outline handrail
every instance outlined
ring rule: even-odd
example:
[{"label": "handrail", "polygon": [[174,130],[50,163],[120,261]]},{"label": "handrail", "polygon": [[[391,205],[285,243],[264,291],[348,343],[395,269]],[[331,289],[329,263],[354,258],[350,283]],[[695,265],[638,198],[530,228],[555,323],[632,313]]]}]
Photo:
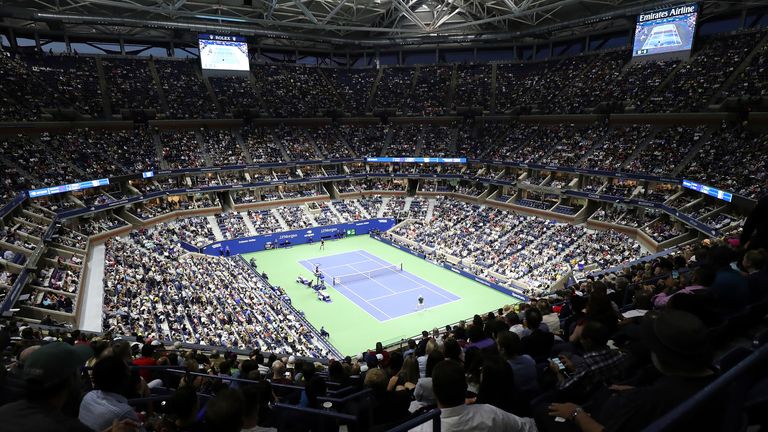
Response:
[{"label": "handrail", "polygon": [[301,407],[294,405],[279,403],[274,404],[274,408],[290,411],[301,412],[309,414],[312,414],[323,417],[327,417],[352,423],[357,421],[357,418],[353,415],[338,412],[329,410]]},{"label": "handrail", "polygon": [[[752,382],[758,382],[748,375],[755,370],[764,367],[764,363],[768,360],[768,345],[766,345],[742,361],[737,365],[700,391],[645,428],[642,432],[659,432],[671,430],[679,430],[681,426],[677,423],[701,405],[740,380],[748,380]],[[764,375],[768,374],[768,370],[762,369]]]},{"label": "handrail", "polygon": [[432,432],[441,432],[440,409],[433,409],[416,417],[412,418],[405,422],[386,431],[387,432],[406,432],[415,427],[432,420]]},{"label": "handrail", "polygon": [[[127,401],[128,404],[131,405],[169,400],[173,397],[173,392],[168,394],[145,397],[129,399]],[[213,397],[212,395],[201,393],[197,393],[198,398],[208,399]]]},{"label": "handrail", "polygon": [[[140,369],[156,369],[164,370],[171,373],[179,375],[186,375],[197,376],[210,379],[250,384],[256,384],[262,381],[231,377],[232,376],[213,375],[197,372],[188,372],[176,366],[131,366]],[[331,396],[325,397],[328,400],[333,402],[344,403],[361,396],[370,391],[368,388],[364,390],[339,398]],[[277,389],[300,390],[304,390],[303,386],[299,385],[275,383],[270,382],[271,386]],[[338,393],[347,390],[353,386],[348,386],[343,388],[331,391],[328,393]]]},{"label": "handrail", "polygon": [[324,396],[318,397],[318,401],[319,400],[327,401],[339,404],[343,404],[355,399],[365,396],[371,393],[371,389],[367,388],[357,392],[356,392],[341,398],[339,398]]}]

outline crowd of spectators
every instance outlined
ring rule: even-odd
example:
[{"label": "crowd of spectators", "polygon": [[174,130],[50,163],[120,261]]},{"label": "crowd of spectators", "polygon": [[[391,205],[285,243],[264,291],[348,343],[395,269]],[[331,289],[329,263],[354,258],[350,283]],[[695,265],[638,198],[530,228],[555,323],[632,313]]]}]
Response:
[{"label": "crowd of spectators", "polygon": [[[502,64],[497,65],[496,104],[496,111],[504,112],[516,107],[524,106],[541,109],[547,112],[551,109],[581,110],[590,106],[554,100],[552,105],[552,99],[569,87],[573,86],[573,77],[579,77],[589,69],[596,57],[591,55],[582,55],[563,59],[532,63]],[[579,98],[592,95],[588,93],[578,93]]]},{"label": "crowd of spectators", "polygon": [[491,107],[492,82],[491,84],[492,66],[484,64],[461,64],[456,67],[457,81],[456,88],[452,103],[453,107],[478,107],[489,111]]},{"label": "crowd of spectators", "polygon": [[[241,132],[245,148],[255,163],[353,156],[378,156],[386,145],[386,154],[394,156],[466,156],[500,161],[505,160],[611,171],[625,171],[665,176],[679,175],[752,198],[758,198],[767,154],[764,150],[766,135],[752,127],[724,123],[718,128],[678,126],[652,131],[650,125],[611,127],[598,123],[585,125],[508,123],[488,122],[476,126],[471,123],[459,122],[446,125],[427,124],[369,125],[330,125],[316,128],[260,127],[249,124],[234,132],[216,129],[186,130],[154,130],[139,126],[129,129],[73,129],[67,132],[43,132],[38,136],[10,135],[0,138],[0,165],[4,174],[0,187],[7,200],[18,190],[72,183],[88,179],[112,177],[162,168],[181,168],[214,165],[244,164],[247,158],[235,132]],[[462,172],[461,168],[425,164],[420,166],[410,165],[411,173],[457,174]],[[247,178],[236,173],[222,175],[202,183],[193,181],[195,186],[245,183]],[[392,165],[376,164],[369,167],[348,165],[350,172],[392,172]],[[130,180],[143,193],[158,190],[157,182]],[[463,174],[494,178],[490,171],[470,166]],[[170,178],[159,180],[160,189],[186,187]],[[749,176],[737,175],[737,166],[744,162]],[[274,180],[272,175],[254,176],[251,181]],[[121,190],[121,197],[111,195],[114,200],[129,196],[134,192]],[[97,203],[83,194],[85,206]],[[662,200],[671,196],[668,191],[654,198]],[[584,183],[583,191],[597,191]],[[157,137],[159,141],[162,158],[158,159]],[[70,207],[77,205],[76,201],[64,200]],[[511,181],[520,174],[513,171]],[[58,209],[68,208],[57,204]]]},{"label": "crowd of spectators", "polygon": [[751,131],[740,126],[733,127],[724,123],[721,128],[711,134],[691,162],[684,167],[682,171],[684,178],[692,178],[699,179],[702,183],[726,190],[734,192],[753,199],[758,198],[761,192],[760,187],[768,178],[768,134]]},{"label": "crowd of spectators", "polygon": [[148,60],[125,57],[126,58],[103,60],[102,62],[113,114],[119,114],[121,109],[134,110],[152,109],[161,111],[158,87],[150,71]]},{"label": "crowd of spectators", "polygon": [[[570,161],[577,160],[578,156],[575,152],[582,146],[591,146],[593,141],[601,135],[600,129],[584,129],[572,124],[553,125],[537,124],[525,124],[519,123],[512,126],[501,138],[487,155],[488,159],[497,160],[537,163],[549,160],[550,154],[553,161],[557,160]],[[553,155],[556,153],[563,153],[560,155]]]},{"label": "crowd of spectators", "polygon": [[60,163],[61,152],[57,154],[57,150],[49,145],[44,145],[42,141],[49,142],[50,135],[46,134],[38,139],[34,139],[27,135],[7,136],[0,138],[0,150],[2,150],[2,157],[6,159],[8,163],[14,164],[20,170],[28,174],[17,181],[25,183],[29,182],[30,187],[37,188],[70,183],[80,180],[82,176],[68,163]]},{"label": "crowd of spectators", "polygon": [[319,68],[300,65],[281,66],[275,65],[258,65],[253,70],[257,82],[261,87],[261,96],[265,109],[276,117],[316,117],[326,111],[337,108],[339,102],[331,85],[323,76]]},{"label": "crowd of spectators", "polygon": [[47,55],[33,54],[24,56],[23,60],[30,73],[28,85],[29,95],[35,100],[35,104],[41,108],[58,109],[72,109],[84,115],[99,118],[103,116],[103,103],[95,58],[87,57],[60,55]]},{"label": "crowd of spectators", "polygon": [[273,132],[277,141],[285,150],[288,156],[292,160],[316,160],[320,158],[317,148],[307,135],[304,129],[284,127],[278,127]]},{"label": "crowd of spectators", "polygon": [[161,87],[168,106],[167,115],[170,119],[214,118],[217,116],[217,110],[201,77],[196,70],[197,64],[186,60],[180,61],[168,61],[154,61],[160,81]]},{"label": "crowd of spectators", "polygon": [[340,136],[353,150],[356,156],[365,157],[379,156],[385,142],[390,134],[391,129],[389,125],[380,125],[379,124],[366,127],[361,127],[349,125],[343,125],[338,128],[338,132]]},{"label": "crowd of spectators", "polygon": [[306,130],[306,134],[313,139],[325,159],[335,159],[348,158],[352,156],[350,149],[340,137],[338,126],[327,125]]},{"label": "crowd of spectators", "polygon": [[642,112],[693,112],[701,110],[710,102],[715,92],[728,78],[756,45],[764,34],[760,32],[746,32],[727,36],[719,36],[706,39],[701,43],[701,48],[694,55],[690,62],[685,63],[677,70],[669,83],[657,92],[640,106]]},{"label": "crowd of spectators", "polygon": [[673,221],[667,217],[661,217],[642,227],[643,231],[647,232],[657,243],[660,243],[686,233],[688,231],[681,223]]},{"label": "crowd of spectators", "polygon": [[[389,349],[380,344],[358,354],[321,363],[299,357],[303,352],[316,358],[327,356],[316,333],[306,331],[280,293],[239,259],[182,257],[179,262],[171,259],[175,251],[145,255],[144,248],[168,248],[155,232],[140,232],[127,239],[113,240],[108,249],[110,276],[105,285],[111,306],[104,317],[109,330],[99,338],[77,331],[37,330],[13,319],[2,327],[2,341],[16,359],[0,380],[3,389],[0,412],[10,430],[38,430],[45,423],[76,430],[103,430],[111,424],[114,431],[155,430],[185,430],[230,432],[271,430],[281,424],[279,403],[320,410],[331,390],[349,387],[358,403],[333,405],[333,410],[348,414],[379,430],[386,430],[417,414],[439,406],[441,430],[530,431],[581,430],[641,430],[705,388],[740,361],[738,340],[753,328],[754,320],[718,333],[732,314],[744,312],[750,301],[765,301],[766,257],[764,251],[748,251],[743,260],[727,243],[710,240],[669,255],[586,278],[553,295],[499,308],[413,337],[401,348]],[[719,396],[684,419],[686,427],[704,429],[722,420],[724,401]],[[221,349],[211,351],[185,348],[180,342],[199,339]],[[168,404],[130,406],[128,400],[151,395]],[[32,415],[12,415],[32,411],[41,400],[60,402]],[[603,233],[587,234],[583,241],[614,241]],[[160,369],[129,369],[135,367],[160,365],[180,371],[177,375]],[[251,354],[231,353],[242,342]],[[134,333],[138,343],[114,335]],[[313,425],[317,418],[308,414],[299,420]],[[79,422],[68,407],[79,405]],[[421,432],[433,429],[429,422],[414,430]],[[91,372],[80,376],[80,369],[87,364]],[[219,314],[205,311],[214,305]],[[258,307],[262,314],[247,313]],[[134,318],[128,310],[139,310]]]},{"label": "crowd of spectators", "polygon": [[[523,112],[537,110],[547,113],[585,113],[605,101],[609,106],[625,103],[643,112],[701,111],[720,89],[724,95],[757,96],[763,94],[761,70],[765,54],[760,52],[729,88],[720,88],[763,36],[764,32],[749,30],[737,33],[702,37],[691,61],[678,68],[679,62],[667,60],[631,62],[628,50],[614,50],[574,55],[554,50],[550,59],[496,64],[496,86],[491,85],[492,66],[487,64],[404,66],[385,66],[372,96],[378,69],[323,68],[303,65],[253,64],[250,75],[202,78],[194,63],[184,60],[148,60],[128,56],[101,60],[113,113],[118,114],[122,110],[153,109],[161,113],[161,91],[166,99],[169,118],[206,118],[228,114],[242,115],[243,109],[257,109],[273,117],[312,117],[336,110],[345,110],[355,115],[365,114],[369,98],[373,104],[370,108],[391,108],[415,115],[446,115],[451,96],[453,106],[472,106],[504,113],[523,106]],[[2,94],[10,103],[2,108],[2,118],[14,120],[39,119],[45,112],[71,108],[90,116],[101,117],[103,106],[96,58],[90,56],[29,54],[17,55],[3,52],[0,64],[3,85]],[[217,113],[205,82],[209,81],[223,112]],[[671,81],[662,89],[657,88],[674,72]],[[151,63],[157,69],[157,81],[151,72]]]},{"label": "crowd of spectators", "polygon": [[[586,64],[581,62],[570,65],[570,69],[564,69],[556,74],[553,79],[557,85],[546,104],[546,112],[551,113],[571,113],[578,114],[597,107],[599,103],[605,100],[603,94],[604,90],[618,79],[629,57],[625,50],[609,52],[591,57]],[[579,79],[573,79],[576,75]]]},{"label": "crowd of spectators", "polygon": [[423,142],[420,156],[429,157],[458,157],[455,148],[456,141],[455,128],[448,126],[426,125],[422,128],[422,138]]},{"label": "crowd of spectators", "polygon": [[179,218],[171,221],[164,222],[164,226],[170,231],[176,233],[179,240],[199,248],[214,242],[216,238],[207,218],[205,217],[194,216],[190,217]]},{"label": "crowd of spectators", "polygon": [[352,69],[331,68],[322,70],[333,84],[337,92],[344,101],[345,111],[353,115],[362,115],[366,113],[366,109],[372,87],[375,80],[377,71],[374,69]]},{"label": "crowd of spectators", "polygon": [[417,156],[417,149],[421,148],[424,141],[422,125],[417,124],[400,124],[393,127],[391,140],[385,150],[386,156],[399,157],[404,157]]},{"label": "crowd of spectators", "polygon": [[250,235],[248,228],[241,213],[237,212],[229,212],[215,215],[216,220],[224,239],[231,239],[243,237]]},{"label": "crowd of spectators", "polygon": [[638,259],[642,253],[640,246],[625,235],[611,232],[593,232],[583,227],[564,224],[552,224],[546,220],[446,198],[437,198],[431,220],[417,220],[397,228],[392,233],[419,244],[426,249],[433,250],[437,256],[448,255],[458,260],[458,264],[466,267],[477,274],[522,282],[538,292],[548,289],[550,285],[565,276],[573,268],[590,264],[608,266]]},{"label": "crowd of spectators", "polygon": [[632,172],[641,172],[660,176],[667,175],[672,175],[677,167],[696,146],[705,134],[705,127],[694,127],[676,126],[656,134],[633,160],[629,162],[625,169]]},{"label": "crowd of spectators", "polygon": [[637,107],[646,100],[680,62],[676,60],[660,60],[656,61],[640,61],[629,64],[619,76],[612,80],[604,83],[601,100],[610,103],[618,103],[633,107]]},{"label": "crowd of spectators", "polygon": [[295,310],[284,301],[284,292],[270,284],[250,268],[247,263],[239,258],[202,257],[187,255],[182,256],[177,244],[177,231],[150,228],[132,232],[128,238],[113,238],[107,243],[106,270],[104,284],[104,329],[113,329],[120,334],[140,334],[153,339],[184,342],[245,349],[246,347],[306,356],[323,356],[329,354],[319,337]]},{"label": "crowd of spectators", "polygon": [[171,169],[203,167],[207,165],[195,132],[187,130],[160,131],[160,139],[162,144],[163,160]]},{"label": "crowd of spectators", "polygon": [[766,66],[768,63],[768,45],[763,45],[759,52],[755,55],[747,66],[732,85],[723,91],[722,97],[766,97],[768,94],[766,71]]},{"label": "crowd of spectators", "polygon": [[209,81],[216,95],[219,104],[225,112],[232,113],[235,111],[245,109],[257,109],[262,107],[261,99],[256,89],[248,77],[237,75],[223,77],[223,76],[210,77]]},{"label": "crowd of spectators", "polygon": [[245,164],[245,156],[240,145],[231,131],[218,129],[206,129],[201,132],[204,145],[209,156],[214,165],[241,165]]},{"label": "crowd of spectators", "polygon": [[76,231],[88,236],[112,230],[128,225],[128,222],[118,216],[111,214],[104,214],[91,218],[79,224]]},{"label": "crowd of spectators", "polygon": [[245,124],[241,131],[244,142],[250,153],[250,155],[254,163],[265,162],[277,162],[283,160],[282,151],[271,129],[258,127],[250,124]]},{"label": "crowd of spectators", "polygon": [[384,108],[402,110],[403,106],[410,96],[412,87],[413,77],[415,71],[413,68],[395,67],[386,67],[382,72],[373,97],[373,104],[372,108],[375,110]]},{"label": "crowd of spectators", "polygon": [[578,166],[582,168],[587,168],[601,170],[614,170],[623,166],[638,146],[645,142],[651,131],[651,127],[647,125],[635,125],[608,129],[605,134],[592,151],[584,156]]},{"label": "crowd of spectators", "polygon": [[409,113],[414,114],[420,114],[426,116],[433,116],[442,115],[447,112],[448,104],[448,99],[450,95],[451,80],[453,67],[447,66],[421,66],[418,71],[412,93],[406,100],[405,110]]},{"label": "crowd of spectators", "polygon": [[282,206],[275,209],[280,216],[285,222],[290,229],[300,229],[315,226],[314,220],[304,206]]},{"label": "crowd of spectators", "polygon": [[265,234],[282,231],[283,230],[275,215],[269,210],[249,210],[244,213],[249,219],[255,230],[257,235]]}]

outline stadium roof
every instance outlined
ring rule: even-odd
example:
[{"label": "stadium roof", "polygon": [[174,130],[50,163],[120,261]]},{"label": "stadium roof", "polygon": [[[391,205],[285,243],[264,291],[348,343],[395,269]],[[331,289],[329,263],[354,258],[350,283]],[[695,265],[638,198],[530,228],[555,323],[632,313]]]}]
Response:
[{"label": "stadium roof", "polygon": [[[552,37],[560,31],[573,32],[576,27],[610,31],[629,28],[636,13],[651,9],[689,3],[629,0],[34,0],[0,0],[0,15],[4,17],[4,24],[21,29],[33,27],[39,31],[60,31],[69,35],[143,37],[167,39],[179,37],[180,32],[223,32],[286,40],[341,45],[380,46],[384,45],[486,41],[505,40],[545,34]],[[704,13],[709,15],[723,13],[733,9],[765,5],[768,1],[757,0],[737,2],[703,1]]]}]

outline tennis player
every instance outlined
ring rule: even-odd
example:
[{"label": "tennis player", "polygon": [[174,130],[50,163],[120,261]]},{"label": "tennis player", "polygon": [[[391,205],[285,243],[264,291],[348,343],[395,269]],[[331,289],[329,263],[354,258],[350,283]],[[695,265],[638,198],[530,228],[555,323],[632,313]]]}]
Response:
[{"label": "tennis player", "polygon": [[324,250],[325,246],[325,242],[324,239],[321,239],[320,245],[320,249],[321,251]]},{"label": "tennis player", "polygon": [[424,307],[424,299],[422,295],[419,295],[418,299],[417,300],[417,310],[425,308]]}]

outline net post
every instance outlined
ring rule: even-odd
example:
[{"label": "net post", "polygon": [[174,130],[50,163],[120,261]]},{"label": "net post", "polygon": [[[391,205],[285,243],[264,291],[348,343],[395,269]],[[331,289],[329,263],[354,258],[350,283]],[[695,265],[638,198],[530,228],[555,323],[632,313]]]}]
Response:
[{"label": "net post", "polygon": [[401,261],[399,268],[402,273],[403,270],[403,264]]}]

